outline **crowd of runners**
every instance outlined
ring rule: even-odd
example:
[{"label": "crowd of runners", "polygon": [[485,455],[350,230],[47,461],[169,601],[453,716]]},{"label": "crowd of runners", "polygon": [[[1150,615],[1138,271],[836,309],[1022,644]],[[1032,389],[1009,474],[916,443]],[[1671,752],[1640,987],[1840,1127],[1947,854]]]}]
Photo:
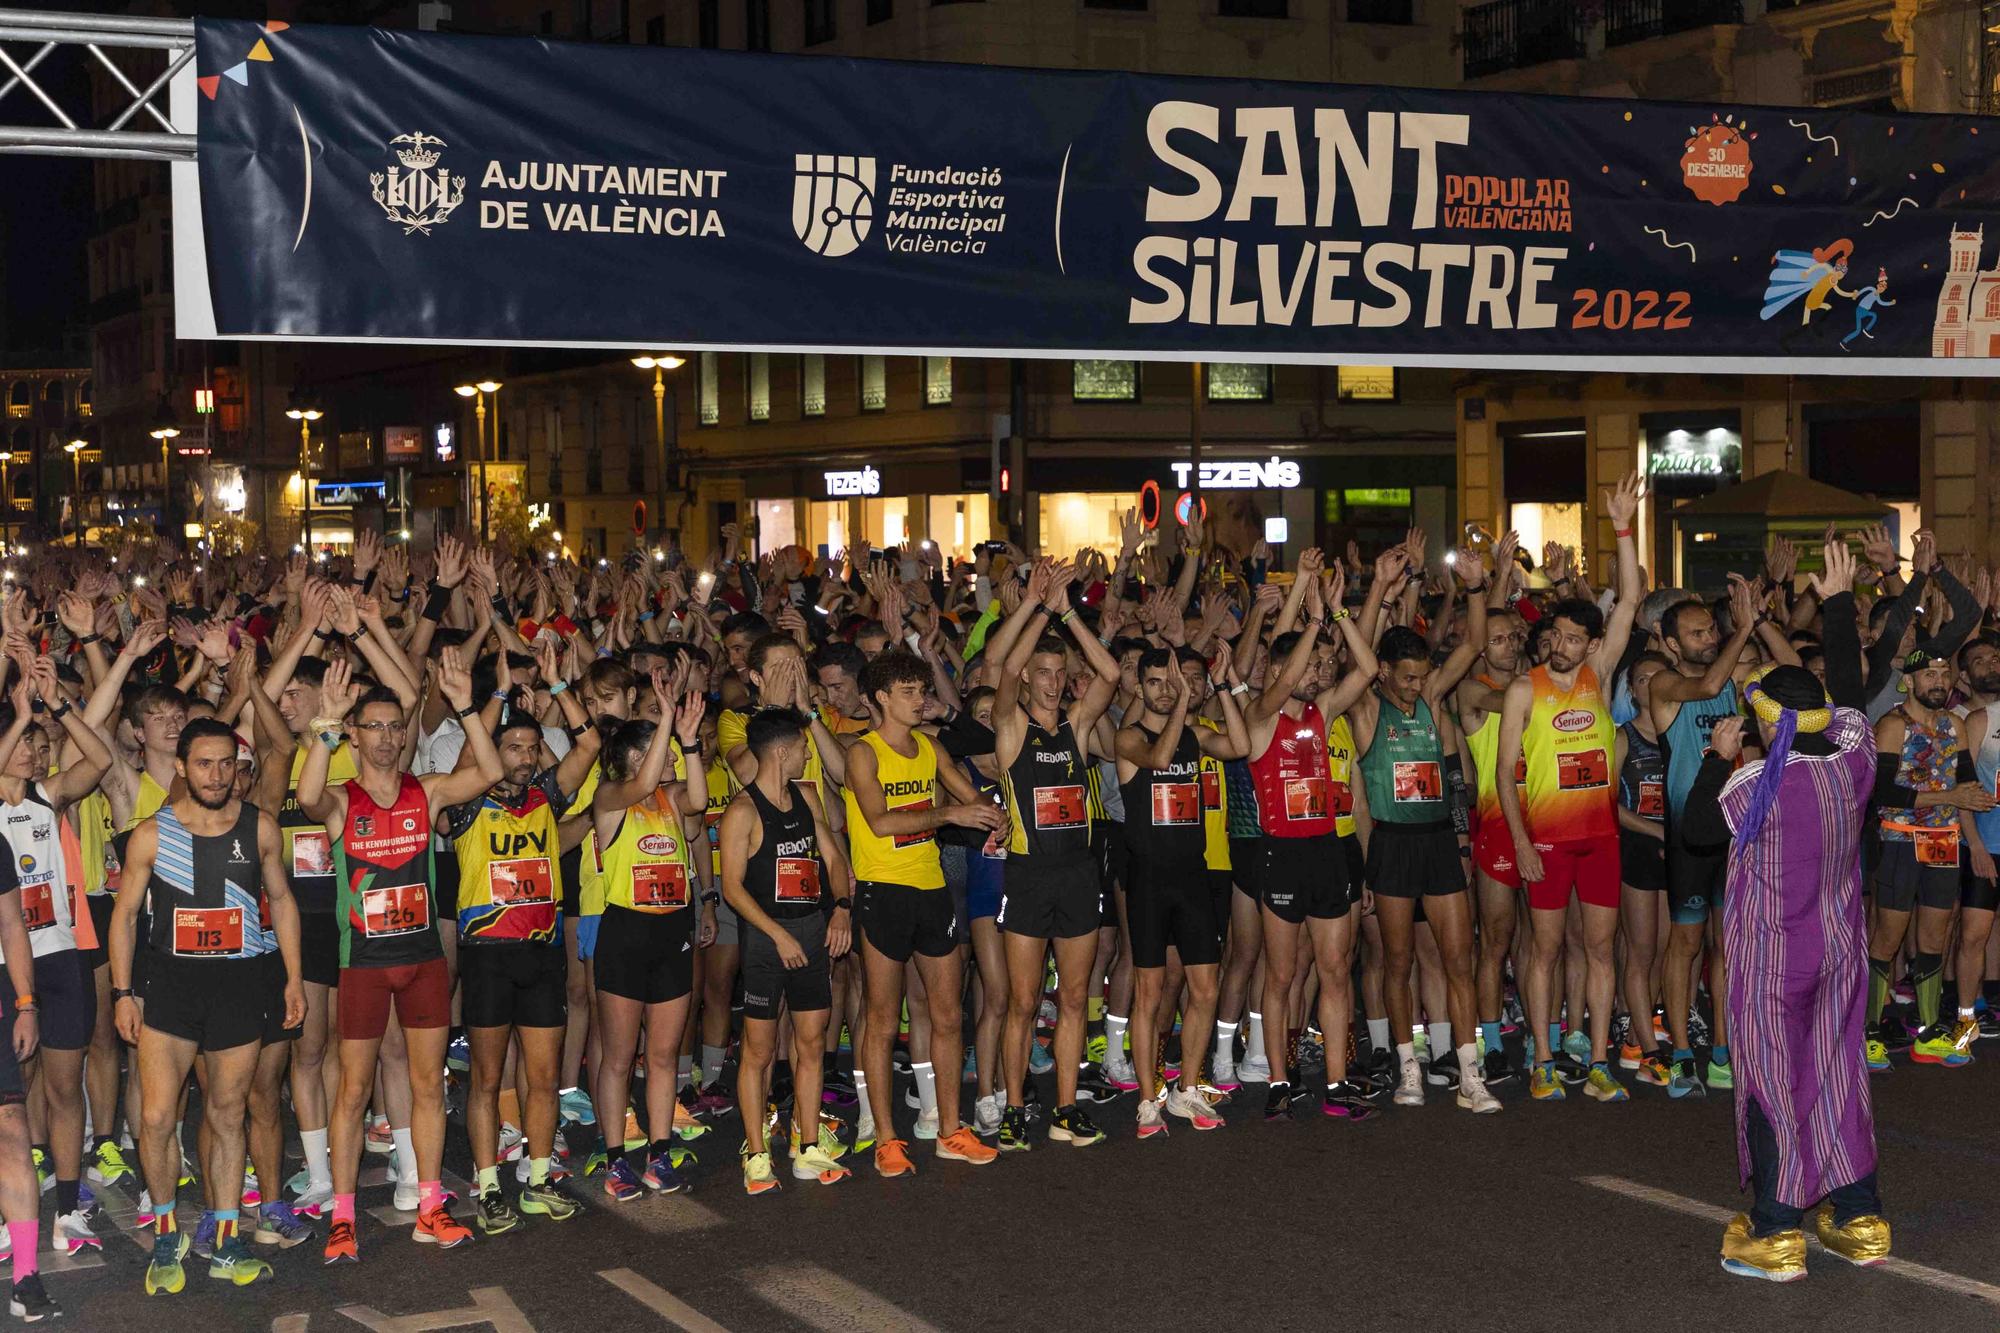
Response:
[{"label": "crowd of runners", "polygon": [[[1486,1115],[1517,1080],[1532,1100],[1626,1101],[1635,1081],[1677,1100],[1735,1086],[1722,921],[1729,837],[1713,791],[1756,745],[1757,679],[1788,665],[1864,697],[1877,758],[1859,833],[1869,890],[1866,1043],[1835,1062],[1960,1066],[1992,1034],[2000,741],[2000,585],[1917,534],[1907,563],[1886,531],[1827,535],[1806,563],[1785,539],[1717,596],[1649,585],[1634,540],[1636,476],[1602,497],[1617,556],[1595,584],[1574,552],[1468,527],[1464,547],[1434,553],[1420,530],[1380,553],[1217,549],[1197,525],[1127,523],[1121,550],[1032,555],[1014,546],[752,552],[731,527],[716,550],[577,562],[442,537],[429,552],[363,534],[332,558],[48,552],[6,574],[0,738],[0,948],[10,979],[0,1013],[0,1190],[15,1316],[56,1314],[35,1267],[45,1206],[55,1247],[102,1246],[105,1191],[125,1191],[154,1237],[147,1292],[182,1291],[190,1250],[224,1283],[269,1279],[271,1252],[311,1243],[328,1264],[364,1258],[354,1199],[364,1159],[383,1160],[416,1242],[448,1248],[573,1216],[593,1192],[612,1206],[728,1171],[754,1196],[801,1182],[989,1165],[1001,1154],[1104,1140],[1092,1109],[1132,1095],[1138,1140],[1306,1113],[1355,1122],[1439,1096]],[[454,1217],[442,1163],[449,1119],[469,1135],[473,1196]]]}]

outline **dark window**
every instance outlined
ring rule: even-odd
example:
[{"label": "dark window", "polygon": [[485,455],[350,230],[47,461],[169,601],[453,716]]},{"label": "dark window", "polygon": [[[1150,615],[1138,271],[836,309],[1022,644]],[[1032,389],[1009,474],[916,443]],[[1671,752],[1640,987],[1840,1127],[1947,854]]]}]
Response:
[{"label": "dark window", "polygon": [[1919,498],[1921,479],[1921,423],[1918,403],[1911,402],[1847,409],[1809,404],[1805,409],[1808,476],[1848,491],[1872,495],[1879,499],[1906,501]]},{"label": "dark window", "polygon": [[718,48],[720,43],[719,26],[719,0],[697,0],[698,26],[698,45],[703,48],[712,49]]},{"label": "dark window", "polygon": [[1414,0],[1347,0],[1347,17],[1350,22],[1404,25],[1415,24]]},{"label": "dark window", "polygon": [[834,0],[803,0],[804,22],[804,43],[809,46],[831,41],[835,36],[835,15]]},{"label": "dark window", "polygon": [[664,16],[653,16],[647,20],[646,29],[646,43],[651,45],[660,46],[666,45]]},{"label": "dark window", "polygon": [[1281,19],[1288,17],[1287,0],[1218,0],[1218,14],[1227,17],[1239,17]]},{"label": "dark window", "polygon": [[552,10],[544,10],[539,14],[538,27],[539,34],[552,35],[554,30],[554,14]]},{"label": "dark window", "polygon": [[865,21],[869,26],[889,21],[893,15],[893,0],[866,0],[865,9]]},{"label": "dark window", "polygon": [[771,48],[771,34],[769,0],[745,0],[745,50],[770,52]]},{"label": "dark window", "polygon": [[1587,432],[1580,418],[1507,423],[1501,428],[1506,499],[1513,503],[1574,503],[1587,494],[1586,469]]}]

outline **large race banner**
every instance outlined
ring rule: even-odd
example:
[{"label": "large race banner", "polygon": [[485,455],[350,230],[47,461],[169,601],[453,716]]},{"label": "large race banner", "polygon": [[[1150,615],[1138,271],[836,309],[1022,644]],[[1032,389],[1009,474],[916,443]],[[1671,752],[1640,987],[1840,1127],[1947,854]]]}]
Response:
[{"label": "large race banner", "polygon": [[865,61],[232,21],[200,21],[191,97],[198,110],[198,166],[175,169],[182,336],[671,348],[727,348],[1749,372],[1991,375],[2000,361],[2000,120]]}]

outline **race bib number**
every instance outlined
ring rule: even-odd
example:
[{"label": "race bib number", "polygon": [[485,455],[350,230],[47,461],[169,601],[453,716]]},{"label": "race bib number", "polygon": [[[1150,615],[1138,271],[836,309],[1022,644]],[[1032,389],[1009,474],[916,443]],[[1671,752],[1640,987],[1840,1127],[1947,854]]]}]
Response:
[{"label": "race bib number", "polygon": [[240,908],[175,908],[173,922],[173,952],[178,957],[212,957],[237,956],[242,953],[244,940],[243,913]]},{"label": "race bib number", "polygon": [[1954,826],[1931,829],[1919,829],[1913,832],[1914,851],[1918,863],[1928,866],[1957,868],[1960,861],[1960,829]]},{"label": "race bib number", "polygon": [[398,936],[423,930],[430,924],[430,897],[428,886],[420,884],[369,888],[362,895],[364,935],[369,938]]},{"label": "race bib number", "polygon": [[1033,792],[1035,825],[1040,830],[1057,830],[1086,827],[1088,820],[1088,814],[1085,789],[1081,784],[1051,787],[1036,787]]},{"label": "race bib number", "polygon": [[549,858],[541,857],[490,862],[488,867],[489,893],[492,902],[499,905],[517,905],[550,903],[554,901],[554,885]]},{"label": "race bib number", "polygon": [[334,871],[329,834],[323,829],[302,829],[293,832],[291,847],[292,873],[294,877],[321,877],[331,875]]},{"label": "race bib number", "polygon": [[990,832],[981,849],[981,854],[985,859],[1004,861],[1008,856],[1007,841],[1008,835],[1004,829]]},{"label": "race bib number", "polygon": [[1329,816],[1329,793],[1330,779],[1313,777],[1286,780],[1284,784],[1284,798],[1285,816],[1288,821],[1306,821],[1323,819]]},{"label": "race bib number", "polygon": [[1331,793],[1332,813],[1337,817],[1346,817],[1352,814],[1354,806],[1351,784],[1341,781],[1333,781],[1331,785]]},{"label": "race bib number", "polygon": [[1398,803],[1426,803],[1442,800],[1441,766],[1435,761],[1399,761],[1392,764],[1392,788],[1394,801]]},{"label": "race bib number", "polygon": [[1642,780],[1640,784],[1636,813],[1642,817],[1653,819],[1663,819],[1665,810],[1664,789],[1664,781],[1652,780]]},{"label": "race bib number", "polygon": [[[898,849],[929,844],[935,841],[934,830],[923,830],[893,835],[892,840],[893,846]],[[919,801],[894,807],[894,811],[905,812],[929,811],[934,805],[931,799],[924,799]]]},{"label": "race bib number", "polygon": [[1609,784],[1609,774],[1604,749],[1595,749],[1581,752],[1566,752],[1557,755],[1559,789],[1564,791],[1600,788]]},{"label": "race bib number", "polygon": [[1221,809],[1223,804],[1222,775],[1218,769],[1203,769],[1200,774],[1200,784],[1203,809],[1208,812]]},{"label": "race bib number", "polygon": [[21,910],[26,927],[31,932],[52,927],[56,924],[52,882],[44,881],[31,885],[22,885],[21,890]]},{"label": "race bib number", "polygon": [[803,857],[779,857],[776,862],[775,898],[779,903],[806,903],[819,901],[821,896],[820,865],[815,859]]},{"label": "race bib number", "polygon": [[1183,826],[1201,823],[1201,803],[1197,785],[1193,783],[1156,783],[1151,786],[1152,802],[1151,821],[1154,826]]},{"label": "race bib number", "polygon": [[632,898],[635,907],[665,909],[685,907],[689,901],[689,884],[686,866],[676,863],[637,864],[633,869]]}]

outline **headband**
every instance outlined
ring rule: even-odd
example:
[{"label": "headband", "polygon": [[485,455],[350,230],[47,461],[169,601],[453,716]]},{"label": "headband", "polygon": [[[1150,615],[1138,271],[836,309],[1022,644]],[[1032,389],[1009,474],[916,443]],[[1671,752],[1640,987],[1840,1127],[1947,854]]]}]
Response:
[{"label": "headband", "polygon": [[1768,694],[1762,687],[1761,680],[1773,667],[1767,665],[1754,672],[1746,684],[1744,693],[1756,716],[1767,725],[1777,726],[1787,711],[1795,711],[1795,734],[1815,734],[1824,732],[1831,723],[1832,713],[1830,708],[1822,707],[1806,710],[1791,710]]}]

